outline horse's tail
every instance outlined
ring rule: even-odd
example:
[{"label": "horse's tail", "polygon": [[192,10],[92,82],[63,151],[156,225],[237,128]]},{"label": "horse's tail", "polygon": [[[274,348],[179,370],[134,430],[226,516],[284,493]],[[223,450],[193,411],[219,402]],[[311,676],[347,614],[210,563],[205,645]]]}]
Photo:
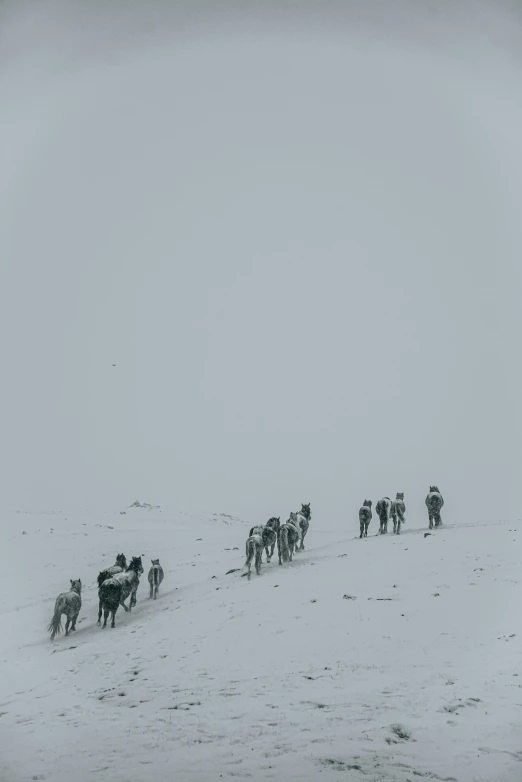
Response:
[{"label": "horse's tail", "polygon": [[246,558],[245,567],[250,565],[255,555],[256,548],[254,539],[250,536],[246,542]]},{"label": "horse's tail", "polygon": [[153,584],[156,588],[159,587],[159,568],[158,566],[154,566],[153,571]]},{"label": "horse's tail", "polygon": [[115,581],[111,578],[103,582],[99,590],[99,596],[102,606],[109,608],[116,609],[120,602],[122,591],[122,586],[120,582]]},{"label": "horse's tail", "polygon": [[443,503],[442,495],[438,492],[431,492],[426,498],[426,503],[427,507],[431,510],[441,510]]},{"label": "horse's tail", "polygon": [[253,534],[254,527],[252,527],[249,532],[249,536],[250,538]]},{"label": "horse's tail", "polygon": [[273,528],[266,526],[263,532],[263,543],[266,548],[273,543],[275,543],[277,538],[277,534]]},{"label": "horse's tail", "polygon": [[286,525],[282,525],[279,531],[279,537],[281,549],[282,559],[285,563],[289,561],[288,528]]},{"label": "horse's tail", "polygon": [[50,639],[54,640],[55,636],[61,633],[63,628],[62,627],[61,619],[62,607],[62,603],[59,596],[56,601],[54,614],[52,619],[48,627],[48,631],[50,634]]}]

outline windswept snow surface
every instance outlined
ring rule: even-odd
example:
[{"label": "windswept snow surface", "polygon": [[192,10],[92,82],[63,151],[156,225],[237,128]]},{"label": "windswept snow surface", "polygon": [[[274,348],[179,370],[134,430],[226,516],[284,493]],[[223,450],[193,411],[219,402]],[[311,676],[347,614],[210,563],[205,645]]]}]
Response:
[{"label": "windswept snow surface", "polygon": [[[275,561],[249,580],[227,570],[242,567],[249,523],[223,515],[199,516],[159,510],[128,509],[126,514],[83,515],[6,513],[1,517],[5,559],[0,570],[2,603],[0,729],[1,748],[0,778],[5,782],[45,779],[54,782],[173,780],[200,782],[219,779],[409,781],[420,779],[468,782],[514,782],[522,778],[522,629],[520,625],[521,567],[520,522],[446,526],[425,538],[426,519],[409,520],[402,536],[377,537],[375,517],[367,540],[356,539],[357,516],[329,525],[313,516],[305,551],[282,568]],[[145,571],[138,592],[138,604],[131,614],[118,611],[115,630],[97,628],[96,575],[122,551],[128,556],[143,555]],[[46,631],[57,595],[79,576],[83,583],[83,605],[76,633],[50,642]],[[157,601],[149,601],[146,576],[151,559],[159,557],[166,575]]]}]

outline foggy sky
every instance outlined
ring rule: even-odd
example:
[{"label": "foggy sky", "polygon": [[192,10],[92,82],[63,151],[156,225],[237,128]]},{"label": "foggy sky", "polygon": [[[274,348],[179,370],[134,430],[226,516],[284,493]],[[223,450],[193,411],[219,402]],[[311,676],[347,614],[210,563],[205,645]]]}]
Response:
[{"label": "foggy sky", "polygon": [[522,173],[522,23],[507,4],[424,3],[414,6],[337,3],[269,4],[263,13],[224,3],[212,13],[196,3],[167,12],[161,4],[110,3],[110,13],[96,3],[16,3],[0,11],[0,326],[2,381],[0,385],[2,508],[121,508],[136,499],[178,508],[232,513],[259,522],[311,502],[313,519],[323,526],[339,518],[355,529],[361,501],[404,491],[411,521],[425,518],[423,501],[431,482],[442,488],[448,523],[517,517],[520,470],[521,197]]}]

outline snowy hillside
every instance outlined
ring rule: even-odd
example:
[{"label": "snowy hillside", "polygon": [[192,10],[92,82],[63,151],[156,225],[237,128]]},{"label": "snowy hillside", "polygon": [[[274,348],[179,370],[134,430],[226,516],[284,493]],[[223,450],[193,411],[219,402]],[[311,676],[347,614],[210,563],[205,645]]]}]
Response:
[{"label": "snowy hillside", "polygon": [[[5,782],[47,779],[51,782],[174,780],[197,782],[220,779],[410,781],[421,779],[467,782],[513,782],[522,778],[522,692],[520,605],[521,583],[521,535],[515,522],[483,526],[447,526],[426,537],[425,519],[409,520],[402,537],[377,537],[374,518],[367,541],[356,539],[358,522],[329,527],[313,515],[306,550],[287,566],[263,565],[261,576],[248,580],[228,571],[242,566],[249,523],[223,515],[198,517],[155,509],[131,508],[123,515],[3,514],[2,535],[9,554],[0,571],[2,602],[0,727],[2,740],[1,779]],[[133,614],[118,611],[115,630],[97,628],[96,575],[122,551],[128,556],[142,555],[145,569]],[[50,642],[46,631],[57,595],[79,576],[83,582],[83,604],[76,633]],[[166,574],[157,602],[149,601],[146,574],[154,557],[159,557]]]}]

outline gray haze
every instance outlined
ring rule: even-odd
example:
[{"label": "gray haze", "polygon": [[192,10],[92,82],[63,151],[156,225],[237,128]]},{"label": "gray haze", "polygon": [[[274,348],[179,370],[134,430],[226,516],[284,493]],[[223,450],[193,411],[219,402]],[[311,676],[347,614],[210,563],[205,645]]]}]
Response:
[{"label": "gray haze", "polygon": [[229,512],[257,521],[311,502],[315,520],[343,518],[356,529],[360,502],[403,489],[410,514],[425,514],[423,499],[431,482],[445,494],[447,521],[489,520],[517,515],[520,472],[520,294],[522,150],[522,25],[507,4],[431,2],[411,4],[334,3],[268,4],[262,15],[224,3],[167,10],[161,4],[97,3],[5,3],[0,14],[0,230],[2,382],[0,386],[2,506],[30,509],[119,508],[135,499],[182,508]]}]

